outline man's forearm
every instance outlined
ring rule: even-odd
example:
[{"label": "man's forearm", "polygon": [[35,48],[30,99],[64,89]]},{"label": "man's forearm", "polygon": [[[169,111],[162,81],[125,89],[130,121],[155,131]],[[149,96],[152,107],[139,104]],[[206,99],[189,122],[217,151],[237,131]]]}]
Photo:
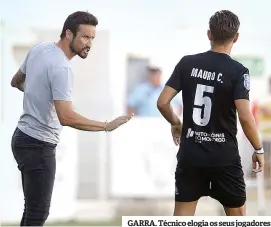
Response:
[{"label": "man's forearm", "polygon": [[262,144],[260,139],[258,131],[257,126],[253,117],[250,118],[252,119],[245,120],[241,120],[240,118],[240,123],[244,132],[244,133],[248,139],[255,150],[262,148]]},{"label": "man's forearm", "polygon": [[73,111],[66,119],[60,120],[61,124],[64,126],[68,126],[79,130],[88,131],[105,131],[106,129],[106,123],[104,122],[96,121],[88,119],[77,113]]},{"label": "man's forearm", "polygon": [[172,106],[169,104],[162,104],[164,105],[159,105],[157,106],[160,112],[165,119],[172,125],[179,124],[180,122],[180,121],[178,117],[174,112]]}]

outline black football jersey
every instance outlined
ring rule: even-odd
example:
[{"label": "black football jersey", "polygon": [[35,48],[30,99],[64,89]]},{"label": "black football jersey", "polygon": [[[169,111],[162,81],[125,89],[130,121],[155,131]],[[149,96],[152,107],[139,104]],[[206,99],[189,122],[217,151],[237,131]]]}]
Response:
[{"label": "black football jersey", "polygon": [[173,88],[178,92],[182,91],[183,103],[183,128],[180,148],[177,156],[179,162],[189,165],[202,166],[230,165],[231,163],[240,162],[238,147],[236,136],[237,132],[237,115],[234,100],[241,99],[245,99],[249,100],[250,78],[248,69],[238,62],[234,60],[228,55],[211,51],[208,51],[200,54],[184,56],[176,66],[166,85]]}]

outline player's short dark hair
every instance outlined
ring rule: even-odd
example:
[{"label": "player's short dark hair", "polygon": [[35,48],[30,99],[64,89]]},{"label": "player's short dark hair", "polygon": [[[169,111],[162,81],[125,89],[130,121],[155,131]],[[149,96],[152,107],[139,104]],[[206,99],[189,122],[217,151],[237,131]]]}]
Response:
[{"label": "player's short dark hair", "polygon": [[222,11],[218,11],[210,18],[209,23],[209,27],[212,37],[212,41],[224,43],[232,41],[234,37],[238,32],[240,26],[240,22],[238,18],[235,14],[228,10],[220,10]]},{"label": "player's short dark hair", "polygon": [[68,29],[72,32],[74,36],[76,36],[79,25],[83,25],[81,24],[96,26],[98,25],[98,21],[96,17],[88,12],[81,11],[77,11],[69,15],[64,23],[62,31],[60,37],[62,40],[65,36],[67,28]]}]

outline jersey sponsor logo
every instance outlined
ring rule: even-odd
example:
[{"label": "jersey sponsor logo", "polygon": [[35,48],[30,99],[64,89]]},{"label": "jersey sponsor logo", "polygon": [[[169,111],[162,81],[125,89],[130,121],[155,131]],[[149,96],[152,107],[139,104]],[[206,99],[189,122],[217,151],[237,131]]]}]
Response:
[{"label": "jersey sponsor logo", "polygon": [[244,87],[248,90],[250,90],[250,75],[249,74],[245,74],[243,75],[244,79]]},{"label": "jersey sponsor logo", "polygon": [[186,135],[186,138],[193,138],[194,136],[195,142],[199,143],[206,142],[215,142],[222,143],[226,142],[225,136],[224,133],[210,133],[194,131],[190,128],[189,128]]},{"label": "jersey sponsor logo", "polygon": [[194,133],[195,132],[190,129],[192,128],[189,128],[187,133],[186,138],[193,137]]}]

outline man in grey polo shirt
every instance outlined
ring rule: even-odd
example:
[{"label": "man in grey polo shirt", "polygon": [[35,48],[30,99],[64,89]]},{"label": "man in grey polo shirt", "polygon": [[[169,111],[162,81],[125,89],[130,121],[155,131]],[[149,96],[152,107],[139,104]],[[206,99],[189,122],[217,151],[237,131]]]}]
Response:
[{"label": "man in grey polo shirt", "polygon": [[22,65],[11,81],[12,86],[24,92],[23,113],[20,118],[16,129],[13,135],[11,144],[14,157],[21,172],[25,203],[21,226],[43,226],[48,217],[56,170],[55,149],[59,141],[59,136],[63,126],[68,126],[77,129],[87,131],[112,131],[130,120],[132,115],[118,117],[114,120],[110,122],[101,122],[87,119],[74,111],[72,107],[72,93],[74,81],[74,76],[71,69],[70,60],[77,55],[84,59],[86,58],[91,47],[92,42],[95,37],[95,30],[98,23],[96,17],[87,12],[78,11],[68,16],[64,24],[60,39],[57,43],[40,43],[32,47],[28,53]]}]

